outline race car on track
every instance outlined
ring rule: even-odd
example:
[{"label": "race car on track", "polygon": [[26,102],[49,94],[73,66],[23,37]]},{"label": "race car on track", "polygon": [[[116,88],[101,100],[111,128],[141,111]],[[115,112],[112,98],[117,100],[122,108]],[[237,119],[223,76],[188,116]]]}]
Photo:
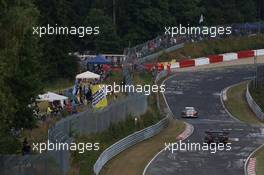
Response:
[{"label": "race car on track", "polygon": [[191,118],[197,118],[198,117],[198,113],[195,109],[194,107],[185,107],[185,108],[182,112],[182,117]]},{"label": "race car on track", "polygon": [[229,140],[229,135],[228,137],[229,133],[228,132],[215,130],[216,131],[212,130],[209,130],[205,132],[206,136],[205,134],[204,142],[208,144],[214,143],[219,144],[217,143],[222,143],[227,144]]}]

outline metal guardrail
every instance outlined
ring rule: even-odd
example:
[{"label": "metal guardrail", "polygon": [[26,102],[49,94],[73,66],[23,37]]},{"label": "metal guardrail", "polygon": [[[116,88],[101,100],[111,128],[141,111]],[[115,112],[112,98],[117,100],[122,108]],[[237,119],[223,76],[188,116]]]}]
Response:
[{"label": "metal guardrail", "polygon": [[264,119],[264,114],[260,107],[258,105],[254,100],[251,95],[249,91],[249,85],[251,82],[247,84],[246,97],[247,102],[251,109],[259,119],[263,121]]},{"label": "metal guardrail", "polygon": [[163,119],[159,122],[156,124],[146,128],[140,131],[138,131],[128,136],[117,142],[105,150],[99,157],[94,165],[93,169],[95,174],[98,175],[105,164],[115,156],[117,155],[126,149],[136,144],[153,136],[157,134],[163,129],[167,127],[169,122],[169,118],[167,115],[167,117]]},{"label": "metal guardrail", "polygon": [[[161,131],[168,126],[169,120],[169,114],[167,114],[167,116],[160,121],[158,123],[148,127],[140,131],[138,131],[124,138],[107,148],[99,157],[94,165],[93,169],[95,174],[98,175],[105,164],[114,157],[123,151],[136,144],[147,139],[152,137],[157,134]],[[157,76],[155,82],[157,82],[162,78],[166,76],[166,71],[161,71]],[[159,102],[159,99],[157,99],[158,101]],[[159,103],[158,105],[159,108]]]}]

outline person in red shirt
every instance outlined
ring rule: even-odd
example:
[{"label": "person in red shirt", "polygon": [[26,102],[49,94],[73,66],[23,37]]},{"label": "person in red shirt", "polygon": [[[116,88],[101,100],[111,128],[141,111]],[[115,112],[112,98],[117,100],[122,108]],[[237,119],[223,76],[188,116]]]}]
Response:
[{"label": "person in red shirt", "polygon": [[168,63],[167,66],[167,77],[170,75],[171,71],[171,63]]}]

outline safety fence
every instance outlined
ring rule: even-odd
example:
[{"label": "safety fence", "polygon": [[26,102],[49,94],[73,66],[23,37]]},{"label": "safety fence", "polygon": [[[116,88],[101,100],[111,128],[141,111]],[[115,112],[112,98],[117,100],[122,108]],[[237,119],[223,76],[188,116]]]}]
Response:
[{"label": "safety fence", "polygon": [[249,84],[248,82],[246,93],[246,98],[247,102],[249,105],[251,109],[259,119],[263,121],[264,119],[264,114],[262,110],[259,106],[254,100],[251,95],[249,89],[251,85],[252,87],[252,82],[253,82],[252,80]]},{"label": "safety fence", "polygon": [[[65,143],[70,143],[74,137],[85,134],[101,132],[109,128],[111,124],[117,123],[124,120],[129,117],[137,117],[141,115],[146,112],[147,108],[147,98],[145,95],[141,95],[137,95],[129,96],[117,102],[112,104],[101,110],[95,111],[88,111],[77,114],[66,118],[56,123],[56,125],[49,130],[49,141],[54,143],[59,142]],[[59,150],[61,151],[53,151],[52,154],[61,169],[62,174],[65,174],[68,170],[70,166],[70,155],[69,151]]]},{"label": "safety fence", "polygon": [[0,158],[0,174],[3,175],[60,175],[57,164],[56,163],[53,158],[50,154],[44,154],[42,155],[27,155],[23,156],[17,155],[1,155]]},{"label": "safety fence", "polygon": [[156,124],[142,130],[134,133],[117,142],[105,150],[99,157],[94,165],[93,169],[95,174],[98,175],[102,169],[105,164],[115,156],[117,155],[126,149],[134,145],[151,137],[157,134],[162,130],[167,127],[169,122],[169,118],[167,117],[166,117]]},{"label": "safety fence", "polygon": [[[69,144],[75,140],[73,138],[79,135],[84,134],[94,133],[103,131],[109,128],[110,125],[124,120],[129,117],[137,117],[141,115],[146,112],[147,108],[147,97],[144,95],[137,94],[139,95],[128,96],[122,99],[111,104],[105,108],[97,111],[88,110],[84,112],[70,116],[59,121],[54,126],[49,129],[48,134],[48,139],[50,143],[58,143]],[[66,175],[70,167],[70,151],[66,150],[54,150],[52,151],[48,151],[41,154],[31,155],[21,156],[23,155],[0,155],[0,175]]]}]

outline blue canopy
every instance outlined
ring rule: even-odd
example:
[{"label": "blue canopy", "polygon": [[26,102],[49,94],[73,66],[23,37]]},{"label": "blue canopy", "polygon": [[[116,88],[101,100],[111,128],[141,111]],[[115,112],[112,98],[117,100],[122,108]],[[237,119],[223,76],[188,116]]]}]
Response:
[{"label": "blue canopy", "polygon": [[92,59],[87,61],[87,64],[108,64],[112,63],[103,56],[99,55],[95,56],[97,57],[92,58]]}]

